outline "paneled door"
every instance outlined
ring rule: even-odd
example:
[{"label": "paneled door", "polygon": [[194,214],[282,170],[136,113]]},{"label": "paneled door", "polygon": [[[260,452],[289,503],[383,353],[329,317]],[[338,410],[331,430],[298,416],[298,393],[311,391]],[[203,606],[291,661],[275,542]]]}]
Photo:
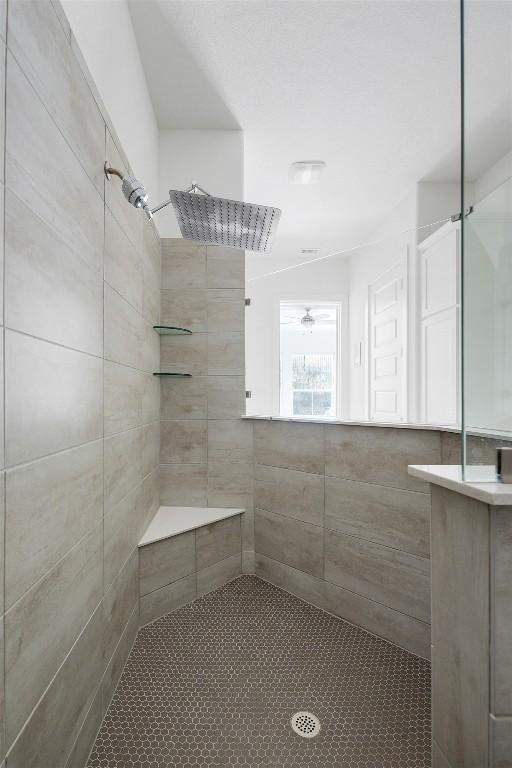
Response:
[{"label": "paneled door", "polygon": [[460,315],[459,294],[459,242],[460,224],[449,222],[419,245],[421,283],[421,415],[423,423],[448,426],[459,424],[459,319]]},{"label": "paneled door", "polygon": [[406,366],[405,354],[406,314],[406,263],[402,261],[382,274],[379,278],[369,285],[369,415],[371,420],[387,422],[400,422],[404,420],[406,403],[406,388],[405,384]]}]

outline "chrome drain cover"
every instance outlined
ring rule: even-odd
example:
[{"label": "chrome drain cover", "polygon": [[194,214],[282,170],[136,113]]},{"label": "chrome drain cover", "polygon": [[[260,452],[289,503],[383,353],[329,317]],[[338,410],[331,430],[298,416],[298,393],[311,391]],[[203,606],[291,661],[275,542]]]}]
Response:
[{"label": "chrome drain cover", "polygon": [[291,719],[291,726],[294,732],[300,736],[306,738],[313,738],[321,731],[321,725],[319,719],[314,714],[304,711],[295,713]]}]

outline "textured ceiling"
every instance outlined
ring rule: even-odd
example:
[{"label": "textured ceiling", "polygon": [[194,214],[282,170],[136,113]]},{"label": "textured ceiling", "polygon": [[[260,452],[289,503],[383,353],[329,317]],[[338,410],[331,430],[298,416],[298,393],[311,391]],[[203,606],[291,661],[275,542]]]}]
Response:
[{"label": "textured ceiling", "polygon": [[[364,239],[420,180],[454,180],[459,168],[459,35],[458,0],[145,0],[129,4],[157,120],[161,127],[243,129],[245,142],[245,197],[248,201],[280,206],[284,212],[274,252],[281,257],[295,259],[301,248],[320,248],[320,255],[347,247]],[[467,75],[471,110],[469,174],[476,177],[510,147],[510,53],[512,2],[471,1],[468,5],[468,54],[471,70]],[[291,161],[322,158],[328,165],[320,184],[308,188],[290,184],[287,175]]]}]

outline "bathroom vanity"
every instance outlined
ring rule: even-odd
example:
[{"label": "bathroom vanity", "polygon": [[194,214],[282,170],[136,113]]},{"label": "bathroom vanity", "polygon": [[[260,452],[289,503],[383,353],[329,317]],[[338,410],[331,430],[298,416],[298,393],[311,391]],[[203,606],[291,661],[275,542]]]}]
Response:
[{"label": "bathroom vanity", "polygon": [[472,483],[461,480],[461,468],[456,466],[409,466],[410,475],[431,483],[432,662],[433,768],[511,768],[512,759],[512,486],[499,483]]}]

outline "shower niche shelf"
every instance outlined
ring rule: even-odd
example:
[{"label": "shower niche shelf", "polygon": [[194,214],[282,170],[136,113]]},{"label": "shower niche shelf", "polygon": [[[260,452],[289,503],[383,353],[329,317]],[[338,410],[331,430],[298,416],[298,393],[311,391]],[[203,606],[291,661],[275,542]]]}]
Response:
[{"label": "shower niche shelf", "polygon": [[185,378],[192,377],[192,374],[188,373],[172,372],[154,372],[153,375],[159,377],[164,377]]},{"label": "shower niche shelf", "polygon": [[153,328],[158,334],[163,335],[191,335],[192,331],[188,329],[179,327],[163,325],[154,325]]}]

